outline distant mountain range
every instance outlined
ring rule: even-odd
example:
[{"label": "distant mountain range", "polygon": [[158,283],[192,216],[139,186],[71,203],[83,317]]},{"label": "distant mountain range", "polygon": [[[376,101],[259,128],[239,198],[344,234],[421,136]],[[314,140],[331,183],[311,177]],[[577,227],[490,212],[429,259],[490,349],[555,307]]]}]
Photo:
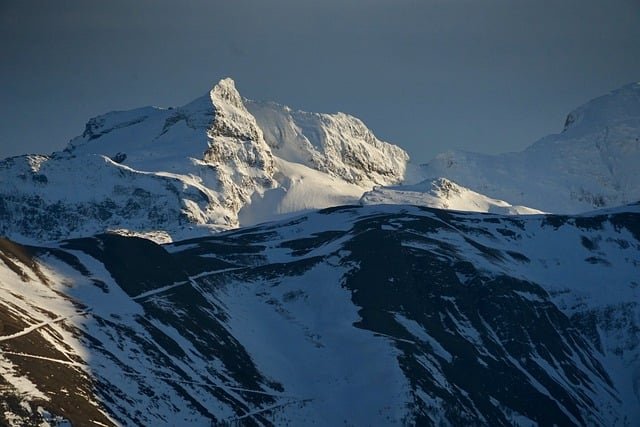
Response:
[{"label": "distant mountain range", "polygon": [[208,94],[182,107],[165,109],[149,107],[103,115],[90,120],[83,134],[70,142],[65,150],[48,155],[25,155],[0,161],[0,233],[24,241],[51,241],[109,231],[146,236],[162,242],[200,235],[204,232],[238,227],[276,219],[284,215],[343,204],[364,203],[407,203],[450,209],[511,213],[578,213],[599,208],[622,205],[640,200],[640,84],[632,84],[590,102],[569,114],[563,133],[546,137],[522,152],[493,156],[460,152],[444,153],[425,165],[413,165],[403,149],[380,140],[357,118],[341,113],[333,114],[306,113],[273,103],[263,103],[242,99],[231,79],[223,79]]},{"label": "distant mountain range", "polygon": [[440,155],[423,167],[423,173],[428,176],[445,177],[461,185],[492,197],[507,200],[511,203],[528,206],[548,212],[561,213],[579,213],[597,208],[622,205],[640,200],[640,87],[640,83],[633,83],[591,101],[568,114],[563,131],[559,134],[546,136],[521,152],[493,156],[464,152],[451,152]]},{"label": "distant mountain range", "polygon": [[144,108],[95,117],[63,152],[7,158],[0,163],[0,236],[0,291],[0,424],[16,426],[225,425],[626,426],[640,426],[640,108],[640,83],[626,86],[569,113],[564,132],[544,138],[522,152],[494,156],[456,152],[442,154],[426,165],[415,165],[401,148],[380,140],[357,118],[344,114],[309,113],[241,98],[231,79],[223,79],[207,95],[179,108]]}]

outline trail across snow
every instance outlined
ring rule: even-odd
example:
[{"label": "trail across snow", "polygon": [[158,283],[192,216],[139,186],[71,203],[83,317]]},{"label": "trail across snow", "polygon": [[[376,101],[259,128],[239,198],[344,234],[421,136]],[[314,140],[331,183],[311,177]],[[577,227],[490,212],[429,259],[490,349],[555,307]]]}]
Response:
[{"label": "trail across snow", "polygon": [[13,334],[2,336],[0,336],[0,342],[9,340],[26,335],[34,331],[43,327],[47,326],[69,319],[76,316],[81,316],[86,314],[90,312],[90,310],[86,310],[81,312],[73,314],[74,315],[60,316],[49,321],[46,321],[33,325]]},{"label": "trail across snow", "polygon": [[52,358],[37,355],[8,351],[0,351],[0,353],[5,354],[37,359],[42,360],[73,366],[85,368],[85,365],[77,362],[68,361]]}]

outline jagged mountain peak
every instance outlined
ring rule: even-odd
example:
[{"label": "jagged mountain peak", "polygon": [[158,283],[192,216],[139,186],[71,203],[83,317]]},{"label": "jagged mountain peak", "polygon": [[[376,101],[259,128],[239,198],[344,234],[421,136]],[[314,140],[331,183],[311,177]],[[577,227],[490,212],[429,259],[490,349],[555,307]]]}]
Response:
[{"label": "jagged mountain peak", "polygon": [[[89,152],[107,155],[114,151],[129,153],[139,151],[138,156],[128,154],[129,163],[142,154],[146,157],[159,157],[170,152],[184,158],[191,157],[200,159],[210,144],[207,139],[217,136],[239,137],[245,140],[261,140],[262,134],[251,114],[246,109],[232,79],[226,78],[219,81],[208,93],[197,98],[183,106],[171,108],[145,107],[126,111],[113,111],[90,119],[82,135],[72,140],[65,151],[72,152]],[[184,136],[184,129],[197,132],[191,137]]]},{"label": "jagged mountain peak", "polygon": [[[189,237],[205,230],[235,227],[269,219],[276,215],[357,202],[362,193],[376,185],[387,185],[402,181],[408,157],[402,149],[377,139],[360,120],[345,114],[328,115],[295,112],[305,119],[294,123],[301,140],[283,139],[275,145],[270,137],[282,130],[273,122],[257,120],[252,111],[252,102],[241,97],[232,78],[221,79],[209,92],[185,105],[173,108],[144,107],[126,111],[113,111],[89,120],[84,132],[70,142],[64,151],[51,156],[5,162],[0,181],[0,193],[4,196],[0,205],[0,232],[21,240],[31,238],[50,240],[81,236],[109,230],[153,236]],[[47,214],[52,209],[60,214],[53,217]],[[85,188],[89,181],[96,188]],[[298,151],[299,157],[286,155]],[[292,111],[284,106],[277,111]]]},{"label": "jagged mountain peak", "polygon": [[224,103],[228,103],[238,108],[244,108],[242,98],[235,86],[235,82],[232,78],[228,77],[220,80],[212,89],[210,93],[211,99],[214,105],[219,101],[224,101]]},{"label": "jagged mountain peak", "polygon": [[[209,138],[214,139],[218,136],[236,138],[245,141],[250,140],[260,144],[264,142],[263,134],[255,119],[245,107],[242,98],[236,88],[233,80],[229,78],[224,78],[210,91],[210,99],[215,111],[213,122],[208,132]],[[264,145],[263,149],[269,151],[268,146]],[[213,142],[210,142],[210,147],[217,144]],[[225,141],[230,144],[233,141]],[[223,143],[219,140],[218,144]]]}]

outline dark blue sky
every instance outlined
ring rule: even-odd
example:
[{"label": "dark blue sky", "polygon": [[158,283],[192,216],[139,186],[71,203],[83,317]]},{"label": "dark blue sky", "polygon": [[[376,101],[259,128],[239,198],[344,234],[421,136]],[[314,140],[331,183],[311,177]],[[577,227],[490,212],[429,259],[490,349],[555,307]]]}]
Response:
[{"label": "dark blue sky", "polygon": [[81,133],[88,118],[108,111],[148,105],[178,106],[208,91],[219,78],[232,76],[242,94],[252,99],[273,100],[304,110],[323,112],[345,111],[361,118],[380,137],[406,148],[417,162],[427,161],[438,152],[456,148],[490,153],[519,150],[548,133],[560,131],[567,112],[576,106],[626,83],[640,79],[640,1],[547,0],[330,0],[138,1],[0,1],[0,157],[29,152],[49,152],[63,148],[71,137]]}]

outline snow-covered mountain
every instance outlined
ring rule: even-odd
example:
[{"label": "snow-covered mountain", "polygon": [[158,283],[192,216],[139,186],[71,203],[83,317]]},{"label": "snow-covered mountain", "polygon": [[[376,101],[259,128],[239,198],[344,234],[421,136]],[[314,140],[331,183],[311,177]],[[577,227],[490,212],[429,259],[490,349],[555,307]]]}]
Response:
[{"label": "snow-covered mountain", "polygon": [[365,193],[360,200],[360,204],[406,204],[462,211],[498,213],[512,215],[527,215],[544,213],[540,211],[522,206],[514,206],[505,201],[493,199],[463,187],[445,178],[438,178],[434,179],[428,179],[414,185],[405,185],[386,187],[377,187]]},{"label": "snow-covered mountain", "polygon": [[[182,107],[165,109],[150,107],[111,113],[91,119],[82,135],[72,140],[64,151],[47,156],[35,155],[10,158],[0,162],[0,234],[24,240],[52,240],[89,235],[107,230],[136,233],[159,240],[167,240],[264,221],[282,214],[357,202],[363,192],[377,185],[392,185],[402,181],[408,156],[402,149],[377,139],[358,119],[344,114],[317,114],[297,112],[275,104],[261,104],[242,99],[231,79],[223,79],[207,94]],[[247,105],[256,113],[259,121],[246,109]]]},{"label": "snow-covered mountain", "polygon": [[[221,80],[208,94],[182,107],[166,109],[149,107],[95,117],[63,152],[10,158],[0,162],[0,233],[13,239],[0,238],[0,424],[33,425],[70,421],[74,425],[454,425],[505,426],[556,425],[633,426],[640,425],[640,203],[579,215],[550,215],[539,211],[574,212],[639,200],[640,85],[629,85],[571,112],[563,133],[544,138],[523,152],[492,156],[464,153],[445,153],[421,168],[422,183],[407,183],[408,157],[402,149],[377,139],[359,119],[343,114],[315,114],[242,98],[230,79]],[[223,231],[280,217],[280,221]]]},{"label": "snow-covered mountain", "polygon": [[640,105],[640,83],[633,83],[591,101],[568,114],[563,132],[545,137],[521,152],[503,154],[494,156],[467,152],[450,152],[439,155],[423,167],[424,177],[444,177],[472,190],[490,197],[549,212],[562,213],[577,213],[608,206],[616,206],[640,200]]},{"label": "snow-covered mountain", "polygon": [[[48,156],[32,155],[10,158],[0,162],[0,234],[22,241],[51,241],[109,231],[143,236],[160,242],[186,238],[235,227],[254,224],[305,211],[339,205],[360,203],[408,203],[439,208],[520,214],[545,212],[573,213],[633,202],[640,198],[640,84],[631,84],[586,104],[569,114],[563,133],[546,137],[522,152],[493,156],[463,152],[444,153],[422,167],[409,164],[409,157],[400,147],[381,141],[357,118],[341,113],[323,114],[298,111],[270,102],[256,102],[241,97],[231,79],[223,79],[207,94],[182,107],[165,109],[150,107],[110,113],[89,120],[83,134],[71,141],[65,150]],[[422,179],[407,180],[408,171]]]},{"label": "snow-covered mountain", "polygon": [[403,179],[409,157],[405,151],[398,147],[381,141],[358,119],[343,113],[331,114],[310,113],[302,111],[293,111],[288,107],[270,102],[258,102],[245,100],[246,107],[253,114],[264,133],[265,139],[277,156],[290,162],[299,163],[341,178],[350,183],[368,187],[385,183],[398,183]]},{"label": "snow-covered mountain", "polygon": [[26,246],[0,239],[0,423],[14,425],[37,425],[42,420],[68,420],[77,425],[316,425],[442,425],[519,426],[542,425],[637,426],[640,422],[640,292],[637,272],[640,261],[640,205],[578,216],[504,216],[395,205],[333,208],[282,221],[161,246],[144,239],[108,234],[47,245]]}]

